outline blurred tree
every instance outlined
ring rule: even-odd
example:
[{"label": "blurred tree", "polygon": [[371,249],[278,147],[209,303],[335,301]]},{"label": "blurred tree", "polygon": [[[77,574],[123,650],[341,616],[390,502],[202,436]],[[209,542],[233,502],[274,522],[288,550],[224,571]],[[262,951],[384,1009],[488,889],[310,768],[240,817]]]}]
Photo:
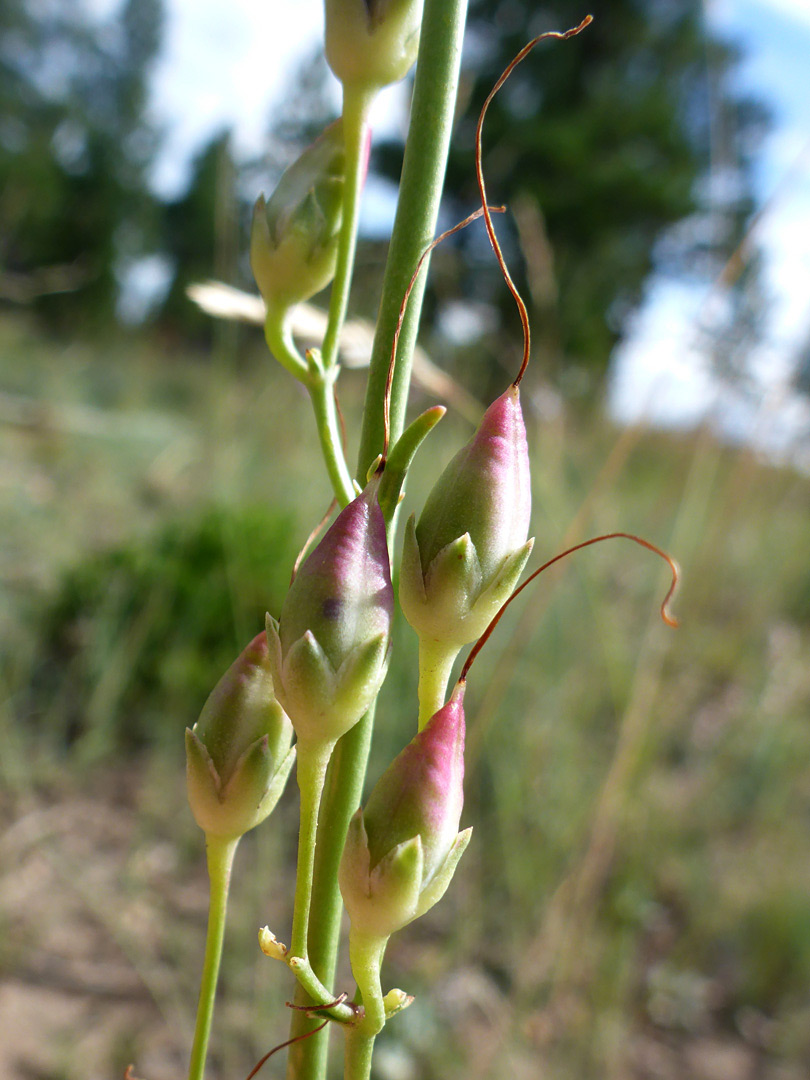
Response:
[{"label": "blurred tree", "polygon": [[163,0],[126,0],[115,15],[104,21],[91,17],[86,7],[71,0],[53,0],[35,5],[23,0],[2,0],[0,16],[0,297],[37,306],[39,313],[54,326],[104,324],[114,316],[119,273],[148,246],[155,202],[146,188],[146,173],[156,151],[157,136],[145,113],[147,76],[159,48],[163,16]]},{"label": "blurred tree", "polygon": [[330,99],[328,67],[320,49],[302,61],[289,83],[289,89],[282,103],[274,108],[270,120],[266,150],[260,157],[238,165],[234,160],[230,130],[217,131],[194,159],[184,193],[164,205],[161,221],[161,246],[174,265],[174,276],[158,315],[159,326],[168,333],[194,337],[198,341],[209,341],[226,332],[223,325],[202,312],[186,296],[187,285],[213,277],[251,290],[256,289],[248,259],[248,241],[253,204],[260,191],[270,196],[283,172],[338,114],[334,100]]},{"label": "blurred tree", "polygon": [[162,221],[162,241],[175,264],[175,273],[160,312],[160,323],[175,332],[207,340],[214,331],[214,322],[189,300],[185,291],[189,284],[213,277],[230,283],[235,280],[240,236],[237,220],[241,209],[237,200],[236,173],[231,146],[230,130],[221,130],[214,135],[194,159],[186,192],[164,206]]},{"label": "blurred tree", "polygon": [[[733,48],[717,40],[704,21],[702,0],[615,0],[596,7],[594,23],[579,37],[566,43],[545,43],[515,70],[489,110],[484,132],[484,166],[491,202],[506,202],[512,214],[497,223],[511,267],[531,309],[537,357],[545,375],[563,382],[574,373],[581,388],[598,386],[613,349],[642,297],[644,284],[653,269],[709,276],[716,274],[738,242],[752,206],[748,172],[751,155],[765,120],[761,108],[735,97],[728,86],[738,58]],[[447,189],[459,217],[477,202],[473,152],[475,122],[485,97],[509,61],[530,38],[548,29],[565,29],[589,9],[574,12],[567,0],[472,0],[467,41],[467,99],[451,149]],[[506,316],[491,349],[502,353],[503,334],[520,328],[493,261],[482,245],[480,231],[469,230],[458,239],[469,269],[456,271],[465,297],[496,303]],[[378,168],[391,177],[398,174],[402,148],[391,143],[378,153]]]}]

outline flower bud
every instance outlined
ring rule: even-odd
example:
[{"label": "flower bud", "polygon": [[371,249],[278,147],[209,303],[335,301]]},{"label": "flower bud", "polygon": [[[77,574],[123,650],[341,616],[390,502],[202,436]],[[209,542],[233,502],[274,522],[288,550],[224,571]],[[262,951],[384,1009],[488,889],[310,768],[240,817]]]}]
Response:
[{"label": "flower bud", "polygon": [[432,907],[443,896],[473,830],[457,833],[463,802],[464,748],[465,723],[463,707],[464,683],[459,683],[450,699],[401,752],[375,786],[364,812],[361,808],[351,820],[339,872],[339,882],[344,901],[352,921],[352,931],[373,938],[385,938]]},{"label": "flower bud", "polygon": [[283,310],[304,301],[327,286],[334,276],[342,214],[345,157],[342,120],[333,124],[285,171],[275,191],[267,202],[261,194],[254,207],[250,254],[251,266],[260,291],[269,310]]},{"label": "flower bud", "polygon": [[286,596],[278,623],[268,615],[267,628],[275,693],[289,715],[300,742],[308,747],[332,745],[359,720],[376,696],[386,672],[393,607],[393,593],[384,520],[377,498],[376,478],[342,512],[300,568]]},{"label": "flower bud", "polygon": [[346,85],[369,90],[375,90],[404,78],[417,57],[423,0],[325,0],[325,40],[327,61],[337,78]]},{"label": "flower bud", "polygon": [[274,696],[267,641],[263,632],[254,638],[219,681],[206,702],[198,721],[186,734],[188,798],[195,818],[206,834],[237,838],[261,822],[273,809],[282,791],[295,757],[295,751],[290,749],[293,731],[290,721]]},{"label": "flower bud", "polygon": [[488,408],[472,440],[452,459],[433,488],[416,526],[411,518],[406,529],[400,583],[400,599],[404,613],[420,637],[458,648],[480,636],[519,578],[534,542],[527,539],[531,507],[530,474],[527,442],[517,386],[512,386]]}]

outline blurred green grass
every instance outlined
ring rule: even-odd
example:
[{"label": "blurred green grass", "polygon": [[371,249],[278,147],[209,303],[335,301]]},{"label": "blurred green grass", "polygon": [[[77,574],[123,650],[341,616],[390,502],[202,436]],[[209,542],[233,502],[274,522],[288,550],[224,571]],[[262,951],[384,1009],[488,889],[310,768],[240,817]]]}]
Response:
[{"label": "blurred green grass", "polygon": [[[683,566],[683,588],[674,602],[682,629],[669,631],[657,617],[668,574],[654,557],[621,540],[582,553],[548,574],[511,610],[470,676],[466,824],[475,825],[475,839],[443,904],[392,942],[386,981],[418,994],[415,1006],[387,1028],[380,1045],[379,1078],[606,1077],[797,1080],[810,1069],[810,560],[809,477],[760,462],[749,449],[721,447],[706,431],[678,436],[612,426],[592,417],[530,422],[535,499],[535,563],[597,531],[630,530],[670,549]],[[5,529],[0,561],[0,647],[5,701],[0,719],[3,818],[8,824],[90,792],[122,809],[135,830],[124,847],[123,899],[144,905],[154,944],[135,966],[158,1011],[104,1052],[108,1069],[157,1054],[167,1022],[176,1037],[152,1071],[182,1073],[183,1035],[193,1008],[204,898],[200,844],[183,805],[181,735],[233,653],[261,627],[263,609],[278,610],[294,555],[330,502],[304,397],[265,357],[256,337],[234,330],[210,359],[134,338],[104,349],[46,343],[22,319],[0,323],[0,506]],[[245,846],[255,873],[238,880],[231,956],[213,1075],[242,1076],[283,1030],[286,984],[255,957],[255,924],[272,919],[282,939],[289,915],[296,800],[289,791],[278,815]],[[395,661],[383,692],[371,769],[374,778],[409,736],[415,717],[415,649],[410,630],[400,624]],[[470,432],[466,422],[448,415],[415,465],[404,509],[418,508],[436,470]],[[35,950],[34,914],[0,894],[0,919]],[[346,372],[341,389],[351,440],[363,398],[362,375]],[[157,843],[174,853],[159,880],[136,869]],[[23,979],[31,960],[9,944],[0,955],[8,977]],[[86,1076],[69,1056],[42,1076]],[[131,959],[141,939],[118,926]]]}]

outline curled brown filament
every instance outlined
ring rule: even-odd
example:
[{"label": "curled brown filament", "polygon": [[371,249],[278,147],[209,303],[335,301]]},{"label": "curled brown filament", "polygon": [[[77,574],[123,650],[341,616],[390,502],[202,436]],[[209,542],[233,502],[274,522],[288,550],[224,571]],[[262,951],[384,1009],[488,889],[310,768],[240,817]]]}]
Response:
[{"label": "curled brown filament", "polygon": [[252,1080],[257,1074],[269,1058],[279,1051],[295,1043],[308,1038],[324,1028],[329,1023],[328,1019],[310,1031],[285,1041],[270,1050],[253,1068],[246,1078],[246,1080]]},{"label": "curled brown filament", "polygon": [[424,262],[434,249],[447,238],[466,227],[486,213],[504,213],[506,208],[502,206],[480,208],[469,215],[463,220],[434,239],[421,254],[403,297],[393,338],[384,396],[384,432],[383,461],[387,460],[390,438],[390,403],[398,344],[410,296]]},{"label": "curled brown filament", "polygon": [[530,326],[527,308],[514,283],[503,256],[501,248],[495,232],[488,205],[482,163],[482,133],[484,120],[488,109],[495,96],[514,70],[539,42],[548,39],[566,40],[576,36],[592,22],[592,15],[587,15],[579,25],[564,32],[549,31],[539,35],[525,45],[509,64],[492,88],[482,107],[477,124],[475,139],[475,167],[484,218],[488,236],[506,284],[517,305],[523,331],[523,354],[521,366],[513,384],[517,386],[521,381],[529,362],[530,350]]},{"label": "curled brown filament", "polygon": [[674,558],[653,543],[637,535],[624,532],[614,532],[595,537],[579,543],[558,554],[537,569],[518,587],[504,603],[493,618],[487,628],[472,648],[462,668],[459,681],[465,681],[468,672],[474,661],[500,620],[507,608],[526,587],[544,571],[559,561],[577,551],[603,541],[618,538],[628,539],[661,557],[670,567],[672,578],[670,586],[662,602],[660,610],[663,621],[672,628],[678,628],[679,622],[670,612],[670,603],[679,582],[680,569]]}]

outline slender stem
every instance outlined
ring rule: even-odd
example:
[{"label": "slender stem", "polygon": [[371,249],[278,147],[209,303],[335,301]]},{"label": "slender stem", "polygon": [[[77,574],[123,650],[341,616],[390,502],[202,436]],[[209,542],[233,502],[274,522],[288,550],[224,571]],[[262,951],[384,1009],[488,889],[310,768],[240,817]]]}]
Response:
[{"label": "slender stem", "polygon": [[355,1022],[355,1011],[352,1006],[344,1003],[333,1005],[334,995],[320,981],[314,973],[308,961],[300,957],[289,957],[287,962],[290,969],[296,977],[298,984],[304,989],[311,1000],[313,1007],[323,1007],[325,1012],[335,1020],[345,1023]]},{"label": "slender stem", "polygon": [[[386,269],[367,390],[357,476],[364,477],[383,444],[383,406],[391,344],[401,301],[422,250],[432,238],[437,221],[456,100],[467,0],[425,0],[409,133],[405,154],[398,206]],[[350,817],[360,804],[374,719],[373,709],[338,742],[328,774],[316,855],[312,908],[317,914],[310,927],[309,960],[321,981],[328,986],[333,984],[342,906],[336,876]],[[411,296],[400,342],[391,398],[391,443],[395,442],[403,430],[413,350],[421,307],[423,288],[418,282]],[[289,1055],[288,1080],[324,1080],[327,1062],[327,1037],[325,1031],[294,1045]],[[312,1023],[300,1013],[294,1015],[291,1034],[298,1035],[312,1029]]]},{"label": "slender stem", "polygon": [[460,650],[457,646],[434,641],[427,638],[419,638],[419,682],[418,686],[419,708],[419,717],[418,726],[421,731],[430,719],[445,703],[446,691],[453,665]]},{"label": "slender stem", "polygon": [[307,383],[315,416],[323,456],[335,495],[341,507],[345,507],[355,496],[352,479],[344,456],[334,397],[334,381],[338,370],[333,367],[325,372],[319,371],[315,372]]},{"label": "slender stem", "polygon": [[344,1053],[344,1080],[368,1080],[371,1075],[372,1058],[375,1040],[375,1036],[367,1036],[356,1030],[347,1029],[346,1033]]},{"label": "slender stem", "polygon": [[362,997],[364,1017],[355,1027],[346,1030],[346,1040],[344,1070],[344,1080],[369,1080],[371,1073],[371,1062],[375,1038],[385,1025],[385,1010],[380,980],[380,970],[388,939],[364,935],[352,929],[350,936],[350,955],[352,970]]},{"label": "slender stem", "polygon": [[[328,771],[317,843],[311,908],[318,914],[309,927],[309,961],[326,987],[333,985],[335,973],[342,911],[342,903],[337,884],[338,869],[344,845],[349,820],[360,804],[375,712],[374,707],[337,743]],[[326,1074],[328,1043],[328,1027],[324,1034],[316,1034],[293,1045],[289,1050],[287,1080],[319,1080]],[[292,1018],[290,1033],[293,1037],[305,1034],[317,1027],[317,1022],[307,1017],[304,1012],[295,1011]],[[294,998],[295,1005],[310,1005],[315,1001],[299,983]]]},{"label": "slender stem", "polygon": [[269,349],[279,362],[307,387],[311,399],[323,457],[334,493],[341,506],[346,506],[354,497],[354,488],[343,450],[334,397],[334,383],[338,369],[334,367],[325,371],[322,363],[315,352],[308,353],[308,362],[303,359],[295,346],[290,327],[290,311],[286,308],[283,312],[268,311],[265,327],[265,335]]},{"label": "slender stem", "polygon": [[301,381],[306,381],[308,373],[306,363],[298,351],[293,338],[291,326],[291,314],[293,309],[286,307],[278,310],[268,309],[265,321],[265,339],[271,352],[279,362],[292,374]]},{"label": "slender stem", "polygon": [[332,746],[307,747],[299,745],[297,756],[297,779],[300,792],[300,815],[298,857],[292,933],[289,956],[308,959],[308,936],[318,815],[326,772]]},{"label": "slender stem", "polygon": [[361,995],[364,1011],[364,1017],[357,1027],[367,1035],[376,1036],[385,1024],[385,1009],[381,987],[381,966],[388,941],[388,937],[370,936],[351,929],[349,946],[351,967]]},{"label": "slender stem", "polygon": [[206,839],[207,858],[210,888],[208,925],[197,1015],[189,1068],[189,1080],[202,1080],[204,1072],[213,1013],[224,935],[229,887],[234,854],[240,838],[226,840],[208,835]]},{"label": "slender stem", "polygon": [[366,90],[344,85],[342,118],[346,157],[344,179],[342,218],[334,281],[332,285],[327,328],[323,344],[324,367],[327,371],[336,364],[339,339],[346,313],[353,271],[357,237],[360,201],[364,179],[368,114],[376,93]]},{"label": "slender stem", "polygon": [[[385,271],[381,301],[372,354],[360,448],[358,474],[364,476],[383,445],[383,422],[382,407],[392,343],[403,296],[422,252],[435,235],[456,101],[467,0],[425,0],[408,139],[406,144],[397,210]],[[400,337],[391,395],[391,443],[395,442],[403,430],[413,354],[421,311],[425,279],[429,260],[425,262],[410,297]]]}]

